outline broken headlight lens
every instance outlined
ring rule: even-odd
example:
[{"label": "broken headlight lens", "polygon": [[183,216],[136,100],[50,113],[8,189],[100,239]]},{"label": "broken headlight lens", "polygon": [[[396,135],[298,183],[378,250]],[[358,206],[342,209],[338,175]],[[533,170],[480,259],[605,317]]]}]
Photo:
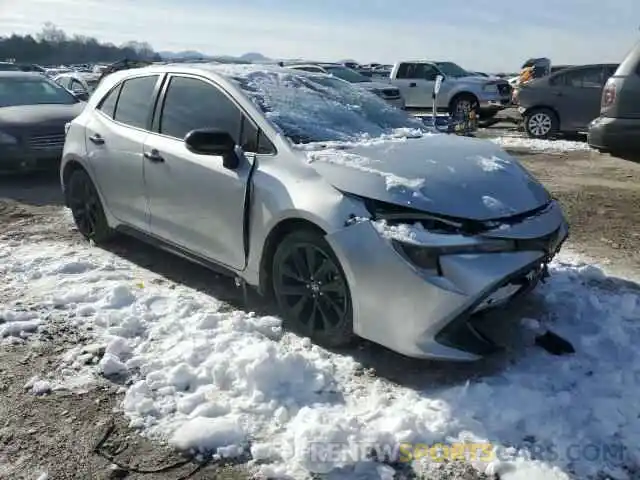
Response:
[{"label": "broken headlight lens", "polygon": [[420,269],[437,271],[438,275],[442,274],[440,266],[440,257],[448,255],[467,255],[491,253],[501,253],[515,251],[516,247],[515,242],[508,240],[487,239],[474,244],[458,245],[427,246],[408,243],[392,240],[393,247],[409,262]]}]

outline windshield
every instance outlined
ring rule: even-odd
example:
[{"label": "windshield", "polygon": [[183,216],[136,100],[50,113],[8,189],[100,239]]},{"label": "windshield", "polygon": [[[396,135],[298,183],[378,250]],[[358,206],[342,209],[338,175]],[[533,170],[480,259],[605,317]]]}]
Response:
[{"label": "windshield", "polygon": [[0,78],[0,107],[31,105],[44,104],[73,104],[78,102],[70,93],[60,86],[43,78],[8,77]]},{"label": "windshield", "polygon": [[291,73],[279,71],[257,71],[253,70],[241,75],[232,76],[242,89],[280,131],[294,143],[303,143],[336,141],[349,142],[396,133],[401,129],[406,132],[411,129],[411,136],[428,131],[423,123],[387,103],[375,95],[353,86],[342,80],[321,75]]},{"label": "windshield", "polygon": [[338,66],[328,66],[324,68],[328,73],[351,83],[355,83],[370,82],[371,80],[367,77],[361,74],[356,71],[349,68]]},{"label": "windshield", "polygon": [[460,78],[465,77],[472,75],[472,74],[453,62],[435,62],[439,69],[448,77]]}]

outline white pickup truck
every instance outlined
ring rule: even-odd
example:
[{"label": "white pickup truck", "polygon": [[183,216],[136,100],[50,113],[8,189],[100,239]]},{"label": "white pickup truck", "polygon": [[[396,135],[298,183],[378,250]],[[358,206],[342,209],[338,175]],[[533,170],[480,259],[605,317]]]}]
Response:
[{"label": "white pickup truck", "polygon": [[390,82],[399,88],[408,110],[431,110],[433,105],[433,91],[436,79],[440,74],[443,79],[437,98],[436,107],[438,111],[446,111],[454,116],[460,112],[475,110],[481,119],[489,119],[505,108],[510,105],[512,88],[507,81],[499,78],[481,76],[467,71],[453,62],[421,61],[403,61],[395,64],[390,74]]}]

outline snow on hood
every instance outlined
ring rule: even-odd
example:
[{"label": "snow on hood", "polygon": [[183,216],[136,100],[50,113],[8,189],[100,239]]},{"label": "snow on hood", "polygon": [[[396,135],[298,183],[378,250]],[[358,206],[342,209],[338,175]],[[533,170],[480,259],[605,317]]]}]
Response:
[{"label": "snow on hood", "polygon": [[406,206],[436,214],[483,221],[511,216],[533,210],[547,203],[551,199],[545,188],[526,171],[517,160],[506,153],[492,142],[444,134],[431,134],[420,138],[371,141],[347,146],[334,145],[324,149],[306,151],[308,163],[329,182],[340,190],[364,197]]}]

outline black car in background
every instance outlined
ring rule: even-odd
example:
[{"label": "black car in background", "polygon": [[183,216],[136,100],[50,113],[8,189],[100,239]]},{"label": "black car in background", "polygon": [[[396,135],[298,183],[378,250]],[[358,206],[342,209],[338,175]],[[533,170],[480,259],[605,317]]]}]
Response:
[{"label": "black car in background", "polygon": [[65,125],[82,112],[85,104],[68,91],[40,74],[17,71],[0,71],[0,172],[20,172],[52,168],[57,168],[61,157],[65,139]]},{"label": "black car in background", "polygon": [[590,123],[588,131],[588,140],[590,146],[600,151],[625,156],[631,155],[636,156],[640,155],[640,43],[634,46],[606,84],[601,96],[600,115]]},{"label": "black car in background", "polygon": [[21,71],[19,67],[16,64],[8,62],[0,62],[0,72],[9,71]]}]

